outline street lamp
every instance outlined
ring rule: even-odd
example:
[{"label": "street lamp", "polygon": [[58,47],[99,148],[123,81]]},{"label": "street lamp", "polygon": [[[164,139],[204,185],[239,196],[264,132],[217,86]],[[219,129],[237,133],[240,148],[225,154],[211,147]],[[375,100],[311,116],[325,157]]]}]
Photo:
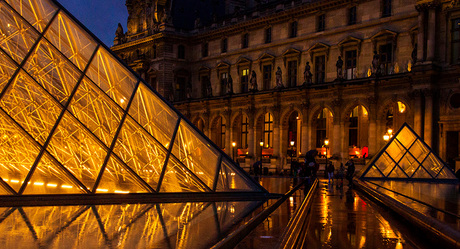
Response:
[{"label": "street lamp", "polygon": [[326,158],[326,168],[328,164],[327,149],[328,151],[329,140],[327,137],[324,141],[324,143],[326,150],[326,156],[325,154]]},{"label": "street lamp", "polygon": [[261,139],[259,144],[260,146],[260,159],[262,162],[262,151],[264,144],[263,140]]},{"label": "street lamp", "polygon": [[233,161],[234,159],[234,155],[236,144],[236,142],[232,142],[232,151]]},{"label": "street lamp", "polygon": [[292,163],[294,151],[294,147],[295,141],[290,141],[290,150],[288,150],[288,156],[292,157],[291,158],[291,163]]}]

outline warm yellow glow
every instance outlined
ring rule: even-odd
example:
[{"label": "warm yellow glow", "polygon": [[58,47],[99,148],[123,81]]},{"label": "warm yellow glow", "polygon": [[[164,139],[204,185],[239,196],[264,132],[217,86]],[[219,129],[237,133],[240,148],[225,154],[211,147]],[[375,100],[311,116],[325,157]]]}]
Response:
[{"label": "warm yellow glow", "polygon": [[295,142],[294,141],[290,141],[290,145],[293,146],[294,146]]},{"label": "warm yellow glow", "polygon": [[262,141],[259,143],[262,148],[264,146],[264,142]]},{"label": "warm yellow glow", "polygon": [[55,188],[56,186],[57,188],[57,184],[50,183],[49,182],[46,186]]},{"label": "warm yellow glow", "polygon": [[99,189],[98,187],[97,191],[100,192],[108,192],[108,189]]},{"label": "warm yellow glow", "polygon": [[10,182],[13,183],[19,183],[19,180],[12,179]]},{"label": "warm yellow glow", "polygon": [[404,113],[406,111],[406,107],[405,104],[401,103],[403,102],[398,101],[397,104],[398,102],[398,108],[400,113]]},{"label": "warm yellow glow", "polygon": [[383,137],[384,141],[388,141],[390,138],[391,137],[387,134],[384,134]]},{"label": "warm yellow glow", "polygon": [[329,145],[329,139],[325,139],[324,141],[324,145],[327,146]]},{"label": "warm yellow glow", "polygon": [[32,185],[42,186],[45,184],[42,182],[34,182],[34,184]]},{"label": "warm yellow glow", "polygon": [[70,189],[74,188],[72,187],[74,186],[66,185],[62,185],[61,188]]},{"label": "warm yellow glow", "polygon": [[370,77],[372,75],[372,71],[370,67],[367,72],[367,76]]},{"label": "warm yellow glow", "polygon": [[363,107],[362,110],[363,108],[363,114],[364,116],[368,116],[368,112],[366,108]]},{"label": "warm yellow glow", "polygon": [[411,72],[412,68],[412,64],[411,61],[409,61],[407,67],[408,72]]},{"label": "warm yellow glow", "polygon": [[232,146],[235,147],[236,147],[236,142],[232,142]]},{"label": "warm yellow glow", "polygon": [[114,193],[119,193],[123,194],[130,193],[130,191],[129,191],[115,190]]},{"label": "warm yellow glow", "polygon": [[392,135],[393,131],[390,127],[387,131],[389,135]]}]

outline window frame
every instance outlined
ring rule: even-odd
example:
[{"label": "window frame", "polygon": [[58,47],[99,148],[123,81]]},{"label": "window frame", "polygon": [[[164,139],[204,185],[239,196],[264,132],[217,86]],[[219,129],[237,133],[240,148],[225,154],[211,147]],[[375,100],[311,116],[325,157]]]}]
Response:
[{"label": "window frame", "polygon": [[318,15],[316,19],[317,20],[316,31],[319,32],[325,31],[326,23],[326,14],[324,13],[319,15]]}]

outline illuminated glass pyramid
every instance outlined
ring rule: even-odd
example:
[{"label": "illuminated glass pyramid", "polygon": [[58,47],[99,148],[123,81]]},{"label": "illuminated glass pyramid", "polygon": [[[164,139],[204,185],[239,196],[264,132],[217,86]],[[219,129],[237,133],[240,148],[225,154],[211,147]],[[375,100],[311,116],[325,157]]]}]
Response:
[{"label": "illuminated glass pyramid", "polygon": [[125,66],[104,46],[56,2],[48,0],[0,0],[0,195],[58,194],[87,193],[146,193],[181,192],[227,192],[231,191],[266,192],[263,188],[238,167],[185,119]]},{"label": "illuminated glass pyramid", "polygon": [[375,179],[427,181],[458,180],[453,172],[438,156],[434,154],[429,146],[405,123],[401,128],[372,160],[356,175],[362,179]]}]

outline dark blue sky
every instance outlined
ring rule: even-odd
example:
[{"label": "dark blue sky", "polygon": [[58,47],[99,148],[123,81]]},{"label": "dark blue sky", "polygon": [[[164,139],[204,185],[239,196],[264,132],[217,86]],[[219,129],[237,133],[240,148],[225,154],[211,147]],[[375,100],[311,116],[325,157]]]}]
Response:
[{"label": "dark blue sky", "polygon": [[118,23],[121,23],[125,32],[127,31],[126,27],[128,14],[125,4],[126,0],[56,0],[62,5],[101,40],[109,47],[113,46],[113,42],[115,35],[115,33]]}]

